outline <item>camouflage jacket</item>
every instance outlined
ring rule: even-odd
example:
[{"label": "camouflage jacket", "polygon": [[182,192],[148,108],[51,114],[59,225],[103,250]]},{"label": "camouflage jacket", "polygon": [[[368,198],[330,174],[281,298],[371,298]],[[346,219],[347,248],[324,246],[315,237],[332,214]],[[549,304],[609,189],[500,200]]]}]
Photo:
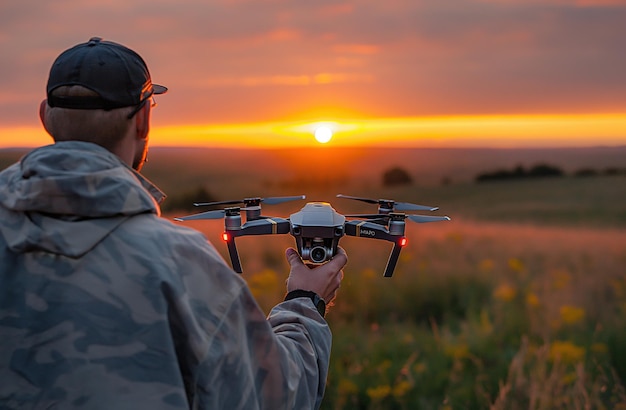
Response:
[{"label": "camouflage jacket", "polygon": [[241,277],[232,271],[202,234],[160,218],[158,202],[164,194],[106,150],[91,143],[63,142],[34,150],[17,163],[0,172],[0,409],[181,409],[247,409],[318,408],[323,395],[329,360],[331,340],[330,330],[309,299],[300,298],[278,304],[266,319]]}]

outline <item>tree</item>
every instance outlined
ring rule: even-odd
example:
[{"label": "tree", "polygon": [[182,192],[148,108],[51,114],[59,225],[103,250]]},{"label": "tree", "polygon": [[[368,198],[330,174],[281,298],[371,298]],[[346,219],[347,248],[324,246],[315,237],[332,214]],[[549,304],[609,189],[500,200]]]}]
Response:
[{"label": "tree", "polygon": [[383,177],[383,186],[394,186],[412,184],[412,179],[409,173],[404,169],[400,167],[394,167],[384,172]]}]

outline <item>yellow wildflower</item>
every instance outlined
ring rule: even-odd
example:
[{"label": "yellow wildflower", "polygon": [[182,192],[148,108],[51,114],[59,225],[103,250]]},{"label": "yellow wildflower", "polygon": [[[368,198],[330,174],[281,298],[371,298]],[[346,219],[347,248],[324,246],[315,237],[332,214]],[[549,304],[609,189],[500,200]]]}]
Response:
[{"label": "yellow wildflower", "polygon": [[524,265],[519,258],[510,258],[508,261],[508,265],[511,270],[515,272],[520,273],[524,271],[525,269]]},{"label": "yellow wildflower", "polygon": [[407,392],[411,390],[412,386],[413,385],[409,382],[405,380],[398,383],[393,387],[392,391],[392,395],[396,398],[398,398],[404,396]]},{"label": "yellow wildflower", "polygon": [[388,385],[382,385],[377,387],[369,388],[366,391],[367,395],[373,400],[379,400],[383,399],[391,394],[391,387]]},{"label": "yellow wildflower", "polygon": [[493,295],[496,299],[503,301],[508,302],[514,299],[517,293],[515,288],[510,285],[506,284],[502,284],[494,290]]},{"label": "yellow wildflower", "polygon": [[469,349],[467,345],[463,343],[462,344],[452,345],[450,345],[446,346],[444,350],[446,355],[456,359],[460,359],[464,358],[469,357]]},{"label": "yellow wildflower", "polygon": [[563,323],[568,324],[574,324],[582,321],[585,315],[585,310],[574,306],[566,305],[565,306],[561,306],[560,311],[560,316]]},{"label": "yellow wildflower", "polygon": [[358,386],[352,381],[348,379],[341,379],[339,382],[338,387],[338,391],[340,395],[353,395],[358,393]]},{"label": "yellow wildflower", "polygon": [[567,341],[556,341],[551,344],[550,349],[550,356],[551,360],[556,361],[560,361],[564,363],[571,364],[578,362],[584,359],[585,353],[585,349],[576,345],[571,342]]},{"label": "yellow wildflower", "polygon": [[248,284],[253,295],[258,298],[262,295],[269,293],[278,286],[278,277],[277,273],[270,269],[267,269],[255,274],[248,278]]},{"label": "yellow wildflower", "polygon": [[540,305],[539,299],[535,293],[531,292],[529,292],[526,296],[526,304],[531,307],[536,307]]}]

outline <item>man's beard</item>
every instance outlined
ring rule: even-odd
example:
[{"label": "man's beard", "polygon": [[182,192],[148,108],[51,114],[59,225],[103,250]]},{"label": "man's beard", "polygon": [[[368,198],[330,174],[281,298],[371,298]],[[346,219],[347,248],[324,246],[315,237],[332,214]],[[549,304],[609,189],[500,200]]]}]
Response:
[{"label": "man's beard", "polygon": [[148,150],[147,141],[144,147],[144,149],[140,152],[138,152],[134,159],[132,164],[132,168],[138,172],[140,172],[147,159]]}]

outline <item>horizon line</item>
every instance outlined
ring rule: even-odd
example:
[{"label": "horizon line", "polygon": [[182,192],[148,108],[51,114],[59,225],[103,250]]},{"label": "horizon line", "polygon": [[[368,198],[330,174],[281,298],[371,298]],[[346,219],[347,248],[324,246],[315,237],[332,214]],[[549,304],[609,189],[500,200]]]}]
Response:
[{"label": "horizon line", "polygon": [[[185,149],[194,150],[213,150],[236,151],[257,151],[298,150],[304,149],[325,150],[341,149],[342,150],[357,149],[388,150],[499,150],[574,150],[597,149],[626,149],[626,142],[622,144],[612,145],[605,144],[585,145],[549,145],[533,146],[529,145],[511,146],[490,146],[486,145],[466,146],[459,145],[439,146],[417,146],[413,145],[407,146],[395,145],[391,146],[387,145],[357,145],[353,146],[349,145],[329,146],[290,146],[286,147],[264,146],[222,146],[200,145],[150,145],[148,149],[167,150],[181,150]],[[54,145],[53,140],[49,144],[28,146],[10,146],[4,147],[0,146],[0,151],[30,151],[48,145]]]},{"label": "horizon line", "polygon": [[[259,122],[250,123],[210,124],[152,125],[150,136],[151,146],[176,146],[242,149],[249,148],[277,148],[386,147],[408,148],[412,147],[493,148],[547,148],[605,146],[626,146],[626,113],[583,114],[510,114],[488,115],[451,115],[387,118],[341,119]],[[0,147],[34,147],[50,144],[52,140],[42,126],[0,127]],[[321,126],[331,132],[331,140],[324,144],[316,141],[314,135]],[[11,141],[16,135],[20,136],[18,143]]]}]

